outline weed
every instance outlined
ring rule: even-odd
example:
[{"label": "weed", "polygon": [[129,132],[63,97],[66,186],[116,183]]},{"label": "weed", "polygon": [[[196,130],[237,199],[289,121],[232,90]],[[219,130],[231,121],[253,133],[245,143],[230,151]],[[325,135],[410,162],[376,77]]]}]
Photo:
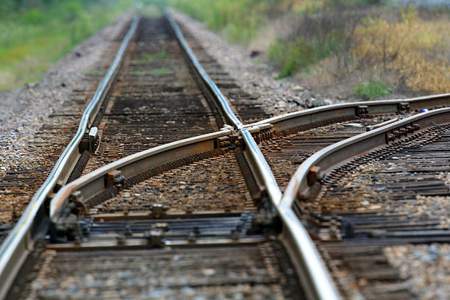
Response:
[{"label": "weed", "polygon": [[370,100],[381,97],[386,96],[392,93],[392,89],[389,87],[384,83],[380,81],[367,81],[369,82],[364,82],[359,84],[354,87],[354,94],[360,98],[364,99],[365,100]]},{"label": "weed", "polygon": [[298,71],[307,71],[309,67],[317,63],[331,54],[339,46],[339,42],[330,35],[327,39],[321,42],[316,40],[309,41],[309,42],[302,38],[298,38],[292,42],[288,42],[281,40],[276,41],[270,48],[268,53],[269,57],[280,69],[278,78],[282,78],[291,76]]}]

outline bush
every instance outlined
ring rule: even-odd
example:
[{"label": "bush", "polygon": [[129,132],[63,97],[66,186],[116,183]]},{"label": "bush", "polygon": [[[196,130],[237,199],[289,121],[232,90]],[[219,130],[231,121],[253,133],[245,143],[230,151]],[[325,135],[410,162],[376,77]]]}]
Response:
[{"label": "bush", "polygon": [[370,100],[381,97],[386,96],[388,96],[392,91],[393,90],[384,83],[380,81],[370,81],[368,82],[364,82],[359,84],[354,87],[354,93],[356,96],[365,100]]},{"label": "bush", "polygon": [[[383,96],[389,91],[389,86],[393,89],[422,92],[448,92],[450,87],[450,60],[449,53],[450,37],[448,33],[449,17],[448,10],[420,10],[420,15],[412,8],[402,10],[392,5],[382,5],[390,2],[385,0],[198,0],[167,0],[171,4],[188,14],[204,22],[211,28],[222,33],[231,41],[249,44],[257,50],[267,53],[269,58],[279,70],[279,78],[293,75],[297,72],[308,71],[307,75],[302,73],[302,81],[317,82],[316,87],[343,85],[348,95],[356,91],[367,98]],[[355,82],[366,82],[355,87]],[[324,84],[324,71],[327,79]],[[381,81],[372,81],[373,77]]]},{"label": "bush", "polygon": [[309,45],[302,39],[297,39],[295,42],[286,43],[281,40],[277,41],[270,47],[269,52],[269,57],[280,69],[279,78],[287,77],[292,75],[296,72],[301,69],[305,69],[314,63],[316,59],[313,47]]},{"label": "bush", "polygon": [[380,69],[384,73],[395,72],[405,86],[414,91],[441,92],[448,92],[450,85],[450,67],[448,55],[448,47],[450,40],[448,33],[448,20],[437,20],[425,21],[418,17],[415,9],[410,8],[401,14],[401,18],[397,21],[389,21],[378,18],[369,18],[357,28],[355,32],[353,54],[355,59],[360,66],[369,66],[373,69]]},{"label": "bush", "polygon": [[337,50],[341,45],[341,40],[331,33],[329,33],[322,39],[314,39],[306,40],[306,38],[298,37],[293,41],[288,41],[281,39],[273,43],[269,49],[268,55],[270,60],[276,64],[280,69],[279,78],[291,76],[299,71],[308,71],[309,67],[315,64],[337,51]]}]

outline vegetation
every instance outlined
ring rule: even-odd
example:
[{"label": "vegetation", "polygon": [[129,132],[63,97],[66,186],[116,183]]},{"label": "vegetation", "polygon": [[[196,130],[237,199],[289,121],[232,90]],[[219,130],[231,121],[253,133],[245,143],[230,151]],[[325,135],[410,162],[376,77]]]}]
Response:
[{"label": "vegetation", "polygon": [[398,75],[399,83],[414,91],[448,92],[450,88],[450,75],[449,52],[450,38],[448,34],[449,22],[444,20],[425,21],[418,17],[416,10],[411,8],[402,12],[399,21],[392,22],[379,18],[368,18],[356,29],[354,37],[356,46],[351,50],[358,65],[370,65],[372,69],[378,69],[383,74],[394,72]]},{"label": "vegetation", "polygon": [[[393,92],[450,92],[450,37],[448,33],[450,18],[448,7],[431,9],[398,7],[387,4],[390,0],[162,0],[2,0],[0,7],[0,90],[9,89],[38,79],[48,67],[73,47],[135,3],[163,6],[169,4],[204,22],[211,28],[221,33],[231,41],[240,43],[257,53],[263,53],[279,71],[279,78],[292,76],[307,86],[333,94],[337,86],[347,97],[351,94],[364,99],[384,97]],[[163,53],[143,58],[147,60],[162,59],[167,55]],[[165,71],[160,69],[155,75],[163,76]]]},{"label": "vegetation", "polygon": [[279,77],[295,76],[298,80],[322,91],[329,89],[331,94],[336,86],[350,94],[366,99],[384,97],[393,92],[450,92],[450,38],[447,31],[450,23],[448,8],[435,8],[431,9],[393,6],[386,0],[214,0],[168,0],[176,7],[204,22],[211,28],[222,33],[233,42],[239,42],[251,48],[267,54],[268,59],[279,69]]},{"label": "vegetation", "polygon": [[63,1],[53,0],[2,0],[0,7],[0,90],[10,89],[38,79],[51,65],[81,41],[113,20],[131,6],[133,0],[67,0]]},{"label": "vegetation", "polygon": [[330,37],[323,41],[315,39],[308,41],[301,37],[297,37],[292,41],[283,42],[282,40],[273,43],[269,50],[268,56],[274,63],[278,65],[280,69],[279,78],[282,78],[294,75],[298,70],[308,70],[308,67],[317,63],[331,54],[337,46],[336,41],[331,37]]},{"label": "vegetation", "polygon": [[359,84],[354,87],[354,91],[355,95],[365,100],[370,100],[381,97],[389,95],[391,92],[391,88],[389,87],[384,83],[380,81],[370,81],[368,82],[364,82]]},{"label": "vegetation", "polygon": [[239,42],[244,43],[254,38],[258,27],[262,24],[266,10],[270,8],[269,3],[274,1],[268,0],[217,0],[213,1],[207,0],[173,0],[169,2],[177,8],[206,23],[211,29],[223,32],[227,38],[234,42]]}]

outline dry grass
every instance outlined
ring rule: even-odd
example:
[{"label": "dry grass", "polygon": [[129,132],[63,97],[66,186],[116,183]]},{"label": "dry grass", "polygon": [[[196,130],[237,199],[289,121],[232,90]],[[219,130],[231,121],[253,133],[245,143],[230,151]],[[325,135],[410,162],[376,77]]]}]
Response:
[{"label": "dry grass", "polygon": [[293,76],[302,84],[328,96],[356,97],[370,99],[387,96],[390,92],[404,94],[450,92],[450,37],[448,30],[450,23],[450,10],[445,8],[437,9],[406,9],[396,6],[386,6],[383,0],[218,0],[211,2],[204,0],[168,0],[180,9],[205,22],[213,29],[221,32],[232,41],[240,42],[253,50],[264,53],[279,71],[279,77]]},{"label": "dry grass", "polygon": [[355,46],[352,50],[358,68],[368,67],[382,74],[392,71],[398,74],[398,80],[408,88],[414,91],[441,92],[448,92],[450,88],[450,66],[448,57],[450,41],[448,30],[449,22],[448,17],[436,20],[421,20],[414,9],[409,9],[401,14],[400,21],[390,21],[380,18],[369,18],[355,30]]}]

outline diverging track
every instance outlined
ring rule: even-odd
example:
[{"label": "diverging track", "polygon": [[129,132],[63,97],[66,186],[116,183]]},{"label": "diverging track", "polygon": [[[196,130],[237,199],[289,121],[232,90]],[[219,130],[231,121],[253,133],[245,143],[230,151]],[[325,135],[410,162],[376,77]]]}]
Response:
[{"label": "diverging track", "polygon": [[[3,294],[10,298],[142,298],[227,297],[280,298],[338,298],[333,284],[307,234],[299,238],[291,233],[302,224],[297,220],[286,220],[278,209],[281,194],[268,166],[249,131],[233,111],[242,111],[247,120],[258,119],[262,114],[243,100],[231,106],[219,88],[221,84],[229,93],[236,92],[236,86],[226,82],[226,75],[209,62],[205,68],[199,62],[209,58],[195,56],[175,21],[169,15],[163,20],[134,20],[113,65],[88,107],[78,134],[66,150],[52,173],[1,248],[0,272]],[[184,137],[215,131],[223,127],[221,131],[166,144]],[[217,83],[211,80],[205,69],[210,69],[221,78]],[[108,162],[107,166],[91,171]],[[314,273],[307,264],[314,265]]]},{"label": "diverging track", "polygon": [[[449,134],[450,126],[450,108],[443,108],[410,117],[340,142],[318,151],[302,164],[289,184],[282,202],[282,206],[291,207],[304,222],[319,247],[343,293],[349,298],[362,296],[371,299],[400,299],[421,297],[435,293],[426,287],[417,288],[409,278],[417,275],[411,266],[421,264],[421,256],[415,255],[406,262],[400,255],[427,245],[437,249],[447,249],[450,241],[448,206],[450,191],[448,176],[450,168]],[[448,269],[448,261],[436,257],[436,271]],[[408,271],[407,275],[400,273],[400,266]],[[418,276],[440,276],[431,274]]]},{"label": "diverging track", "polygon": [[[302,200],[316,196],[323,169],[310,167],[305,177],[309,186],[303,186],[302,175],[296,176],[287,188],[284,201],[278,183],[284,189],[296,166],[323,147],[369,130],[376,133],[401,119],[407,119],[423,108],[436,108],[448,105],[449,94],[416,99],[347,104],[315,109],[264,120],[267,116],[199,45],[191,34],[186,38],[172,16],[168,14],[163,18],[134,20],[111,67],[85,111],[78,132],[56,164],[54,169],[0,249],[0,296],[15,299],[100,299],[203,298],[304,299],[336,299],[341,298],[309,235],[316,237],[315,227],[304,228],[299,219],[309,220],[309,211],[301,207]],[[392,135],[409,134],[409,127]],[[351,227],[351,232],[360,232],[361,228]],[[262,121],[246,125],[242,122]],[[229,96],[236,100],[230,105]]]}]

